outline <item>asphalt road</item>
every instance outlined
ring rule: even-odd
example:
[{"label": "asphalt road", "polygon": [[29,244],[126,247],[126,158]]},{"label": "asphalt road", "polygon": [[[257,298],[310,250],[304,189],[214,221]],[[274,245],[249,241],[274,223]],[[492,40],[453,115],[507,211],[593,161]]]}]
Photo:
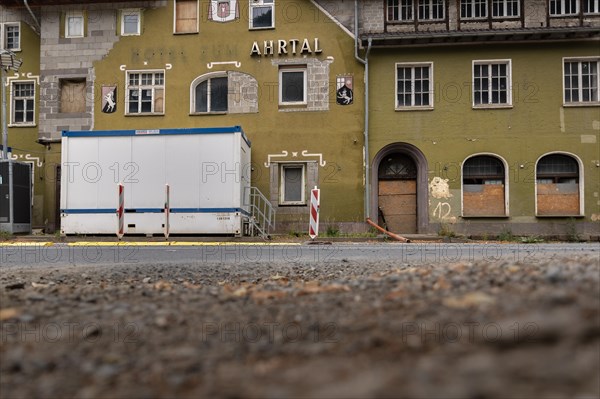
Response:
[{"label": "asphalt road", "polygon": [[361,261],[393,261],[408,265],[433,264],[449,264],[459,262],[487,261],[492,262],[520,262],[533,263],[550,260],[559,257],[574,257],[588,255],[596,256],[600,263],[600,243],[564,243],[530,244],[474,243],[463,244],[459,243],[344,243],[313,245],[297,244],[228,243],[219,245],[211,244],[186,243],[186,245],[157,245],[151,246],[109,243],[102,245],[88,245],[84,243],[73,243],[69,244],[0,246],[0,266],[5,269],[15,267],[47,267],[58,266],[133,264],[147,265],[170,264],[184,264],[191,265],[220,263],[242,265],[246,264],[251,265],[269,262],[297,263],[317,265],[330,262]]}]

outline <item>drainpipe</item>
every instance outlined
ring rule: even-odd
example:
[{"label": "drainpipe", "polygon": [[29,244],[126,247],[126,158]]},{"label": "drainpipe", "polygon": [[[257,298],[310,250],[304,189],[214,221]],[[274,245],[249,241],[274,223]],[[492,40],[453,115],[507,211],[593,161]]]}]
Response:
[{"label": "drainpipe", "polygon": [[364,208],[365,219],[370,218],[370,171],[369,148],[369,69],[368,58],[371,48],[372,40],[370,36],[368,39],[368,45],[364,59],[360,58],[358,54],[359,43],[358,28],[359,19],[358,14],[358,0],[355,0],[354,5],[354,25],[355,47],[355,58],[364,65],[365,71],[364,86],[365,84],[364,97],[365,109],[364,113],[365,117],[364,126],[364,145],[365,173],[364,179],[365,185],[364,196],[364,200],[365,210]]},{"label": "drainpipe", "polygon": [[[39,34],[41,31],[41,26],[39,22],[28,4],[28,0],[23,0],[25,6],[29,12],[33,19],[37,28],[36,34],[37,33]],[[36,30],[35,28],[34,30]]]}]

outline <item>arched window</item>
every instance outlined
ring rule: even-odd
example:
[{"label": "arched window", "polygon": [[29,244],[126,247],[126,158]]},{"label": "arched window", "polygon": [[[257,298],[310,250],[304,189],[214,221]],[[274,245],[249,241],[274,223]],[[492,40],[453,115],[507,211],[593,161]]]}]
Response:
[{"label": "arched window", "polygon": [[226,74],[210,74],[205,79],[201,79],[195,82],[195,86],[193,89],[193,106],[192,113],[228,112],[228,79]]},{"label": "arched window", "polygon": [[503,162],[497,157],[486,155],[479,155],[467,159],[463,164],[463,216],[492,216],[501,217],[507,215],[506,204],[505,181],[505,168]]},{"label": "arched window", "polygon": [[542,216],[576,216],[580,214],[580,202],[579,165],[576,159],[568,155],[562,154],[549,154],[539,159],[536,167],[537,215]]}]

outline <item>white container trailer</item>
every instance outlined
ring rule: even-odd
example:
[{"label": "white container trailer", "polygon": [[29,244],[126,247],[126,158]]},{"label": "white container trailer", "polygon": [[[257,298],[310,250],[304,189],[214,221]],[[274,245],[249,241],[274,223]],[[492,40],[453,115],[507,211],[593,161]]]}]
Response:
[{"label": "white container trailer", "polygon": [[90,131],[66,131],[62,133],[61,215],[61,233],[66,234],[117,234],[119,226],[119,184],[123,186],[123,234],[218,234],[241,235],[243,222],[249,215],[249,195],[251,168],[251,145],[240,126],[231,127],[146,130]]}]

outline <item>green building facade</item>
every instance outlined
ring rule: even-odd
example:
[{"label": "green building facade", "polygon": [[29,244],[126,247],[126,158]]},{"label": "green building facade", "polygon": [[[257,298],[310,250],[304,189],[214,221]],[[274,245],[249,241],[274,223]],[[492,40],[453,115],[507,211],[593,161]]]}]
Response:
[{"label": "green building facade", "polygon": [[[214,0],[106,1],[30,1],[32,14],[18,0],[10,0],[2,9],[2,23],[20,23],[21,36],[19,54],[25,61],[19,79],[35,81],[35,123],[10,127],[9,142],[14,154],[36,161],[34,225],[54,232],[60,225],[61,132],[65,130],[107,130],[242,126],[252,143],[252,181],[277,211],[277,232],[307,231],[310,188],[322,188],[321,223],[343,231],[367,231],[366,217],[396,233],[457,233],[476,236],[506,234],[600,236],[600,6],[597,0],[578,0],[569,7],[555,0],[403,0],[353,1]],[[122,165],[106,173],[127,174]],[[225,175],[237,166],[220,165]]]}]

